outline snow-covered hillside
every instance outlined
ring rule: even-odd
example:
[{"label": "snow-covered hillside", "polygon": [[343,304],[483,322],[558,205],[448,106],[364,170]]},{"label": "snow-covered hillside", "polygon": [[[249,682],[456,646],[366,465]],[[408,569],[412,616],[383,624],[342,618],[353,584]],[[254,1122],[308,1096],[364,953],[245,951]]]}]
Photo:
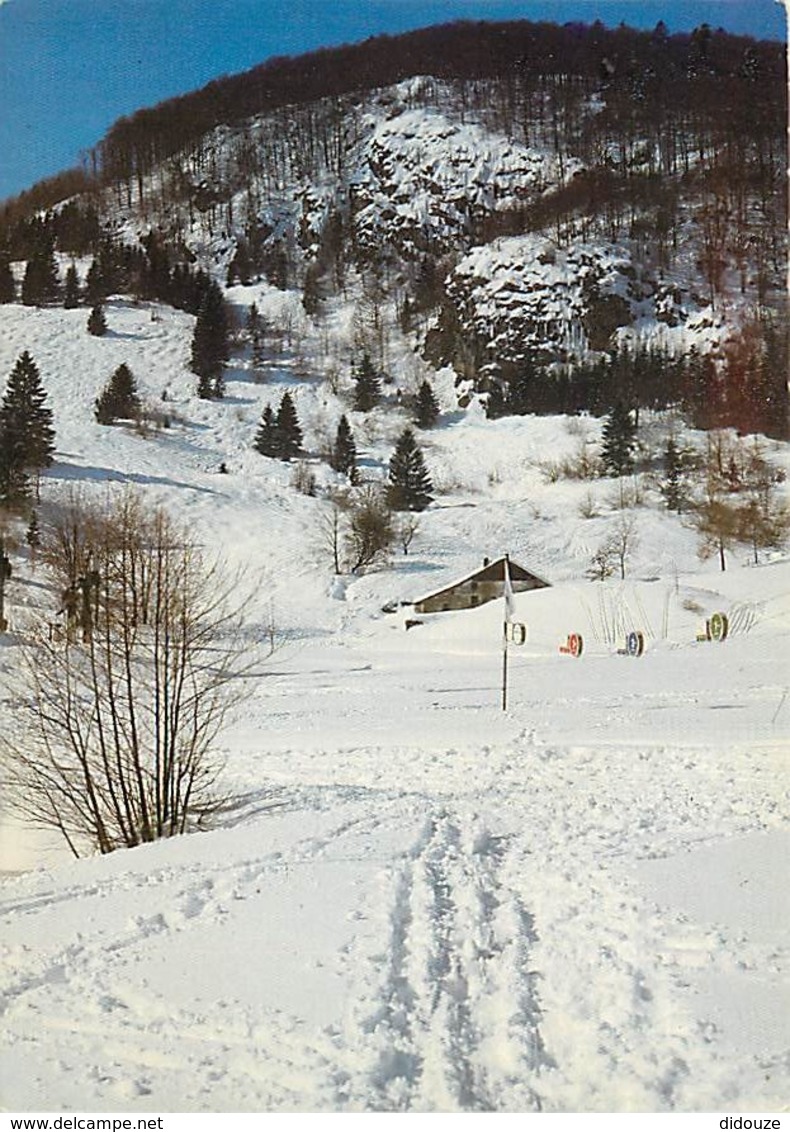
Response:
[{"label": "snow-covered hillside", "polygon": [[[253,595],[247,628],[263,643],[273,622],[278,637],[241,712],[220,737],[226,781],[240,801],[222,829],[77,862],[3,818],[0,1105],[9,1110],[412,1111],[780,1110],[788,1094],[790,907],[782,877],[790,842],[788,786],[790,567],[784,554],[732,553],[726,574],[698,561],[696,535],[645,486],[625,583],[586,581],[590,556],[618,520],[621,502],[614,481],[557,480],[555,463],[598,443],[601,423],[590,418],[516,417],[486,422],[478,403],[457,412],[451,372],[436,378],[444,412],[437,428],[419,435],[437,492],[408,552],[364,576],[335,579],[322,528],[335,475],[318,457],[342,410],[350,414],[366,476],[381,476],[407,414],[388,387],[388,405],[365,416],[349,411],[344,382],[324,379],[321,331],[306,317],[256,381],[246,354],[233,361],[223,401],[200,401],[188,365],[192,317],[163,306],[114,298],[107,306],[108,336],[85,334],[86,312],[0,306],[0,373],[7,374],[24,348],[36,358],[55,418],[58,456],[44,479],[42,510],[72,489],[103,495],[130,483],[172,510],[231,569],[243,567]],[[431,618],[407,632],[397,606],[505,551],[554,584],[515,600],[529,640],[509,649],[509,710],[501,711],[501,602]],[[319,492],[307,497],[292,487],[293,467],[260,456],[250,447],[263,406],[288,388],[294,394]],[[119,363],[129,364],[146,398],[170,416],[170,427],[147,435],[94,423],[92,402]],[[0,666],[7,675],[17,663],[16,632],[57,600],[20,550],[6,596],[12,631],[1,639]],[[254,299],[270,318],[294,297],[258,285],[229,291],[241,311]],[[696,639],[715,611],[729,613],[731,636],[721,644]],[[671,422],[643,415],[642,443],[659,445]],[[647,646],[641,659],[617,654],[629,629],[642,630]],[[586,640],[578,660],[558,651],[572,631]],[[397,383],[408,389],[413,358],[393,359]],[[787,446],[774,441],[765,450],[777,468],[790,464]],[[2,693],[3,726],[14,726],[14,704]]]}]

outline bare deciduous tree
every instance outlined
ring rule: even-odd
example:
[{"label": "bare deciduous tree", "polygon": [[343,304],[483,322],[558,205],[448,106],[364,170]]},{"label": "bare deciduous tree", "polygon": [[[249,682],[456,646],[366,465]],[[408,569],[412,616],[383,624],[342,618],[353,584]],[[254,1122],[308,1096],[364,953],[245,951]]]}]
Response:
[{"label": "bare deciduous tree", "polygon": [[418,518],[413,514],[407,513],[401,519],[397,527],[397,538],[404,555],[408,555],[411,544],[413,540],[420,528]]},{"label": "bare deciduous tree", "polygon": [[350,500],[344,542],[350,572],[355,574],[387,559],[394,540],[393,515],[384,490],[374,485],[367,485],[354,493]]},{"label": "bare deciduous tree", "polygon": [[700,538],[699,554],[703,559],[717,553],[722,571],[726,569],[726,553],[739,543],[750,544],[756,564],[761,549],[778,548],[786,544],[790,533],[790,514],[785,504],[776,498],[777,487],[784,479],[783,471],[772,466],[765,456],[762,443],[755,438],[750,445],[721,429],[708,434],[703,467],[704,477],[703,491],[693,507],[693,524]]},{"label": "bare deciduous tree", "polygon": [[319,548],[330,555],[336,575],[346,572],[357,574],[369,568],[385,562],[397,536],[392,511],[388,503],[383,485],[368,484],[353,490],[332,493],[330,510],[324,515],[319,527]]},{"label": "bare deciduous tree", "polygon": [[592,556],[590,566],[587,571],[587,576],[592,580],[603,581],[614,573],[614,562],[618,564],[621,580],[625,580],[627,560],[638,545],[637,522],[636,518],[625,511],[621,511],[614,527]]},{"label": "bare deciduous tree", "polygon": [[592,555],[586,575],[590,580],[603,582],[612,575],[614,568],[612,562],[612,549],[608,542],[600,545]]},{"label": "bare deciduous tree", "polygon": [[346,503],[345,496],[336,496],[331,499],[329,511],[323,515],[319,523],[319,550],[329,552],[332,560],[334,573],[338,575],[342,573],[342,566],[341,555],[343,536],[343,520]]},{"label": "bare deciduous tree", "polygon": [[15,733],[2,739],[4,775],[14,809],[33,823],[59,829],[76,856],[86,849],[104,853],[179,834],[206,824],[224,804],[218,781],[221,768],[212,746],[229,710],[241,697],[249,659],[240,637],[240,608],[229,603],[232,584],[223,580],[218,566],[206,564],[195,542],[160,509],[147,509],[137,496],[127,495],[117,506],[80,511],[75,504],[60,527],[45,540],[49,565],[59,561],[61,575],[82,587],[82,598],[72,614],[81,631],[47,632],[43,625],[25,643]]},{"label": "bare deciduous tree", "polygon": [[621,581],[625,579],[627,560],[638,546],[639,540],[637,532],[637,519],[624,511],[619,516],[615,528],[610,537],[610,545],[619,565]]},{"label": "bare deciduous tree", "polygon": [[759,563],[759,550],[778,549],[785,547],[790,537],[790,509],[784,504],[776,500],[772,494],[754,492],[738,511],[738,534],[741,541],[751,546],[753,554],[754,564]]},{"label": "bare deciduous tree", "polygon": [[695,504],[693,514],[693,523],[699,537],[699,556],[704,560],[717,553],[722,572],[726,570],[726,553],[740,541],[740,520],[738,504],[730,501],[712,476],[707,477],[704,496]]}]

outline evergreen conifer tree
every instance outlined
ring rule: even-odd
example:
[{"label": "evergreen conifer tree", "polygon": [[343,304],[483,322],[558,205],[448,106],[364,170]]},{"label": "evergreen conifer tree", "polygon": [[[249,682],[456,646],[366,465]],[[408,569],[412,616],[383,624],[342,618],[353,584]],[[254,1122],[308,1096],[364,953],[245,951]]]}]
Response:
[{"label": "evergreen conifer tree", "polygon": [[319,270],[315,264],[311,264],[306,270],[303,287],[302,304],[305,311],[308,315],[313,316],[318,313],[322,296],[319,281]]},{"label": "evergreen conifer tree", "polygon": [[114,424],[116,420],[133,420],[139,416],[141,405],[135,379],[129,367],[124,363],[117,368],[95,403],[95,416],[98,423],[106,425]]},{"label": "evergreen conifer tree", "polygon": [[357,482],[357,452],[354,437],[345,414],[340,418],[330,460],[330,466],[336,471],[347,476],[352,485]]},{"label": "evergreen conifer tree", "polygon": [[208,400],[213,399],[213,381],[206,375],[200,375],[198,380],[197,389],[197,394],[199,398]]},{"label": "evergreen conifer tree", "polygon": [[536,410],[536,400],[537,388],[539,380],[537,372],[531,362],[525,361],[509,385],[507,401],[508,413],[514,415],[523,415]]},{"label": "evergreen conifer tree", "polygon": [[36,555],[41,543],[41,535],[37,512],[34,508],[31,513],[27,529],[26,528],[25,539],[30,549],[30,557],[31,563],[35,568]]},{"label": "evergreen conifer tree", "polygon": [[671,436],[667,443],[664,456],[664,465],[665,477],[660,487],[661,492],[668,508],[680,513],[685,502],[684,475],[683,458]]},{"label": "evergreen conifer tree", "polygon": [[279,436],[276,418],[271,406],[267,404],[263,411],[261,421],[253,443],[254,448],[261,454],[268,457],[276,458],[280,456]]},{"label": "evergreen conifer tree", "polygon": [[358,369],[354,376],[356,384],[354,399],[354,408],[359,411],[366,412],[375,407],[381,397],[381,383],[371,361],[369,354],[365,353]]},{"label": "evergreen conifer tree", "polygon": [[507,415],[509,411],[507,395],[506,391],[502,384],[498,382],[494,382],[490,389],[486,403],[486,419],[498,419]]},{"label": "evergreen conifer tree", "polygon": [[87,271],[85,282],[85,293],[87,301],[93,305],[97,305],[107,296],[108,292],[105,286],[98,257],[95,257]]},{"label": "evergreen conifer tree", "polygon": [[11,509],[19,508],[29,499],[31,490],[30,483],[30,477],[25,470],[14,463],[10,453],[6,450],[0,438],[0,503]]},{"label": "evergreen conifer tree", "polygon": [[211,282],[206,286],[198,312],[193,336],[191,354],[191,369],[200,379],[198,386],[198,395],[209,399],[221,397],[224,392],[224,381],[223,376],[224,364],[229,354],[228,334],[229,330],[225,300],[218,284]]},{"label": "evergreen conifer tree", "polygon": [[38,474],[43,469],[51,465],[54,453],[54,433],[51,410],[45,404],[46,394],[41,384],[39,371],[31,355],[26,350],[18,359],[10,376],[0,410],[0,494],[10,503],[17,502],[28,493],[27,473],[31,470]]},{"label": "evergreen conifer tree", "polygon": [[303,437],[296,410],[290,393],[286,392],[282,398],[276,420],[280,458],[287,461],[299,455],[302,448]]},{"label": "evergreen conifer tree", "polygon": [[94,336],[103,336],[107,331],[107,323],[103,308],[101,304],[96,304],[91,311],[87,323],[87,329],[90,334]]},{"label": "evergreen conifer tree", "polygon": [[622,403],[618,403],[612,409],[604,425],[602,433],[603,442],[602,449],[602,458],[605,470],[614,475],[621,476],[632,472],[634,468],[634,452],[636,445],[636,427],[629,412]]},{"label": "evergreen conifer tree", "polygon": [[388,494],[390,506],[396,511],[423,511],[432,500],[432,484],[424,462],[424,458],[411,429],[407,427],[398,439],[395,450],[389,464],[389,487]]},{"label": "evergreen conifer tree", "polygon": [[256,335],[262,331],[262,319],[257,305],[254,301],[249,307],[246,322],[246,328],[253,341]]},{"label": "evergreen conifer tree", "polygon": [[259,330],[255,330],[252,339],[252,364],[255,371],[259,372],[264,369],[265,355],[261,334]]},{"label": "evergreen conifer tree", "polygon": [[0,303],[9,303],[14,302],[16,295],[16,287],[10,263],[6,257],[0,258]]},{"label": "evergreen conifer tree", "polygon": [[81,294],[79,280],[77,270],[75,265],[71,264],[67,270],[65,281],[64,294],[64,307],[67,309],[73,309],[79,306]]},{"label": "evergreen conifer tree", "polygon": [[54,239],[47,234],[40,238],[27,263],[22,285],[22,302],[26,305],[40,306],[57,299],[59,287],[58,270],[54,252]]},{"label": "evergreen conifer tree", "polygon": [[426,379],[421,385],[416,399],[415,410],[415,422],[420,429],[427,429],[432,428],[439,416],[439,405],[430,382]]}]

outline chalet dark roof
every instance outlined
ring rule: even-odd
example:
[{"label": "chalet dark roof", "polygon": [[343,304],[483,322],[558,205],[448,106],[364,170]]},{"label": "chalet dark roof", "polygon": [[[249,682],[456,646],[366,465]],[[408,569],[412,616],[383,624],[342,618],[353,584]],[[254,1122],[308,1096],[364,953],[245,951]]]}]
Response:
[{"label": "chalet dark roof", "polygon": [[[445,584],[439,588],[412,600],[409,604],[415,605],[453,591],[467,582],[473,581],[484,582],[504,581],[504,565],[506,556],[503,555],[481,566],[475,570],[463,576]],[[511,582],[536,580],[544,586],[550,586],[549,582],[533,571],[528,570],[512,559],[508,557],[509,570]]]}]

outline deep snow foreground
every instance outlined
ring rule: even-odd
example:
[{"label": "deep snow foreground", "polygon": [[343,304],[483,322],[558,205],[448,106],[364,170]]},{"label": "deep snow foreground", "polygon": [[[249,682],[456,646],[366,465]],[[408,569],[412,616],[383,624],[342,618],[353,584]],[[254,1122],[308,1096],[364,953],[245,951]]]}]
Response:
[{"label": "deep snow foreground", "polygon": [[[25,346],[32,347],[55,408],[59,454],[47,490],[130,481],[164,501],[234,562],[254,561],[258,591],[249,630],[264,640],[270,615],[282,633],[282,645],[264,664],[243,714],[223,736],[229,782],[241,796],[238,810],[221,830],[73,863],[62,852],[45,866],[0,881],[2,1055],[0,1101],[9,1110],[288,1111],[303,1110],[779,1110],[790,1092],[788,971],[790,924],[787,889],[790,572],[785,560],[747,569],[735,555],[728,574],[698,570],[693,535],[659,510],[639,509],[641,542],[626,585],[578,581],[609,520],[600,484],[601,517],[581,521],[576,506],[587,486],[545,483],[534,461],[577,442],[558,421],[456,419],[429,436],[429,463],[448,487],[424,517],[411,554],[392,568],[340,586],[332,582],[317,534],[321,501],[295,494],[286,469],[249,451],[262,401],[278,398],[290,377],[274,369],[265,387],[232,373],[227,402],[210,406],[191,399],[186,316],[116,303],[108,339],[85,341],[83,312],[0,310],[0,363],[5,373]],[[411,631],[383,608],[506,548],[558,584],[516,600],[530,640],[509,650],[509,709],[500,710],[502,603],[433,618]],[[91,402],[114,367],[126,359],[151,397],[165,386],[182,422],[149,440],[89,423]],[[324,385],[297,389],[311,444],[320,420],[338,409]],[[43,588],[24,570],[9,589],[11,622],[22,625]],[[722,645],[695,640],[704,620],[719,609],[730,614],[731,636]],[[366,467],[380,466],[395,426],[385,422],[362,445]],[[628,628],[643,630],[647,647],[640,660],[616,654]],[[567,632],[583,633],[585,653],[576,661],[557,650]],[[19,868],[15,842],[4,839],[5,868]],[[2,671],[14,666],[13,639],[4,640]],[[40,322],[40,345],[30,345],[30,318]],[[2,702],[3,724],[13,725],[13,704]]]},{"label": "deep snow foreground", "polygon": [[[788,853],[786,749],[781,742],[782,692],[772,677],[779,634],[776,617],[722,644],[657,645],[638,661],[594,650],[577,662],[533,643],[511,658],[511,711],[499,709],[497,611],[489,607],[407,635],[388,625],[355,647],[311,647],[285,657],[260,688],[228,742],[233,776],[247,795],[236,820],[223,830],[24,875],[3,884],[4,1020],[3,1104],[12,1109],[271,1110],[779,1110],[787,1100],[790,1033],[786,974],[790,937],[785,869]],[[787,609],[787,598],[768,597],[765,606]],[[478,622],[471,636],[460,632],[463,618]],[[550,595],[558,616],[563,596]]]}]

